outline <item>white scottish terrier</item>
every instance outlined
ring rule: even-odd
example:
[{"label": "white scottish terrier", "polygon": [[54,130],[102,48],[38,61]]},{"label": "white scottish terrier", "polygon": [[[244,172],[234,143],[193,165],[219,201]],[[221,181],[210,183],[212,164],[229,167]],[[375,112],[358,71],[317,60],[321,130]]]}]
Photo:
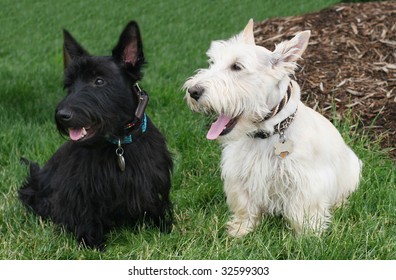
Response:
[{"label": "white scottish terrier", "polygon": [[207,53],[210,65],[208,69],[201,69],[184,83],[188,105],[192,110],[217,115],[217,119],[212,125],[207,134],[208,140],[220,139],[223,147],[221,164],[227,203],[232,213],[232,217],[228,224],[229,235],[239,237],[251,232],[259,223],[263,214],[282,214],[298,233],[309,231],[319,233],[327,228],[331,219],[331,209],[341,204],[358,186],[362,163],[346,144],[337,130],[326,118],[303,104],[300,100],[300,86],[290,78],[297,66],[296,62],[307,47],[310,31],[302,31],[289,41],[281,42],[272,52],[263,47],[255,45],[253,30],[253,20],[250,20],[244,30],[238,35],[226,41],[213,41]]}]

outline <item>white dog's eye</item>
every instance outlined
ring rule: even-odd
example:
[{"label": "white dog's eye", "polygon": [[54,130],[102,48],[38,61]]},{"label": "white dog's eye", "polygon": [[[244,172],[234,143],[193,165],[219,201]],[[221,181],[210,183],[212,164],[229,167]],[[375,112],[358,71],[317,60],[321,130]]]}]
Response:
[{"label": "white dog's eye", "polygon": [[243,66],[241,64],[237,63],[233,63],[231,66],[231,70],[235,71],[239,71],[243,69]]}]

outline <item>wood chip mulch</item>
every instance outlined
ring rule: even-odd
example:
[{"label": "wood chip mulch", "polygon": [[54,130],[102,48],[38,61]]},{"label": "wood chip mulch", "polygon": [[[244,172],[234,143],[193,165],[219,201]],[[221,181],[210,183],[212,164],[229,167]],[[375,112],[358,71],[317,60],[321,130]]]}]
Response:
[{"label": "wood chip mulch", "polygon": [[287,39],[291,39],[297,32],[309,29],[311,33],[310,43],[298,65],[302,66],[295,76],[302,89],[302,99],[304,103],[318,111],[330,119],[336,118],[341,119],[348,113],[360,120],[359,129],[368,129],[375,140],[381,135],[383,139],[381,143],[383,147],[389,149],[389,155],[396,160],[396,1],[385,2],[376,2],[345,4],[340,4],[315,13],[307,14],[300,16],[273,18],[260,22],[255,22],[255,31],[256,43],[273,51],[275,44]]}]

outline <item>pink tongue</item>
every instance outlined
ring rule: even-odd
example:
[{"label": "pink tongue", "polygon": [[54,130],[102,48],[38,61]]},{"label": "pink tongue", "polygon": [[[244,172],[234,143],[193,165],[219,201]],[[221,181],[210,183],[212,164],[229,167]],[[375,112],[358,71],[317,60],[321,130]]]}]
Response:
[{"label": "pink tongue", "polygon": [[221,114],[217,120],[213,123],[212,124],[208,132],[206,137],[210,140],[214,140],[217,139],[224,129],[226,125],[230,122],[231,118],[222,114]]},{"label": "pink tongue", "polygon": [[69,131],[69,135],[71,139],[71,140],[75,141],[80,140],[83,136],[83,128],[70,128]]}]

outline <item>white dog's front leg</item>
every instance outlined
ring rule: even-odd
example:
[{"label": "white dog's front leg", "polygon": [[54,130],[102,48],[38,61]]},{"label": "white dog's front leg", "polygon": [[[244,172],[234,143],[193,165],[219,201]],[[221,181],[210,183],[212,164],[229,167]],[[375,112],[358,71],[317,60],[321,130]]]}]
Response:
[{"label": "white dog's front leg", "polygon": [[292,213],[285,213],[285,217],[286,216],[290,222],[296,233],[300,234],[303,233],[314,233],[319,234],[327,228],[330,221],[330,216],[329,209],[324,206],[318,205],[315,207],[312,205],[304,207],[297,209]]},{"label": "white dog's front leg", "polygon": [[227,224],[229,234],[234,237],[241,237],[247,234],[252,231],[258,224],[260,220],[261,212],[259,207],[254,202],[249,191],[243,188],[243,186],[239,183],[233,182],[235,183],[226,182],[225,186],[225,190],[227,197],[227,203],[232,213],[232,218]]}]

